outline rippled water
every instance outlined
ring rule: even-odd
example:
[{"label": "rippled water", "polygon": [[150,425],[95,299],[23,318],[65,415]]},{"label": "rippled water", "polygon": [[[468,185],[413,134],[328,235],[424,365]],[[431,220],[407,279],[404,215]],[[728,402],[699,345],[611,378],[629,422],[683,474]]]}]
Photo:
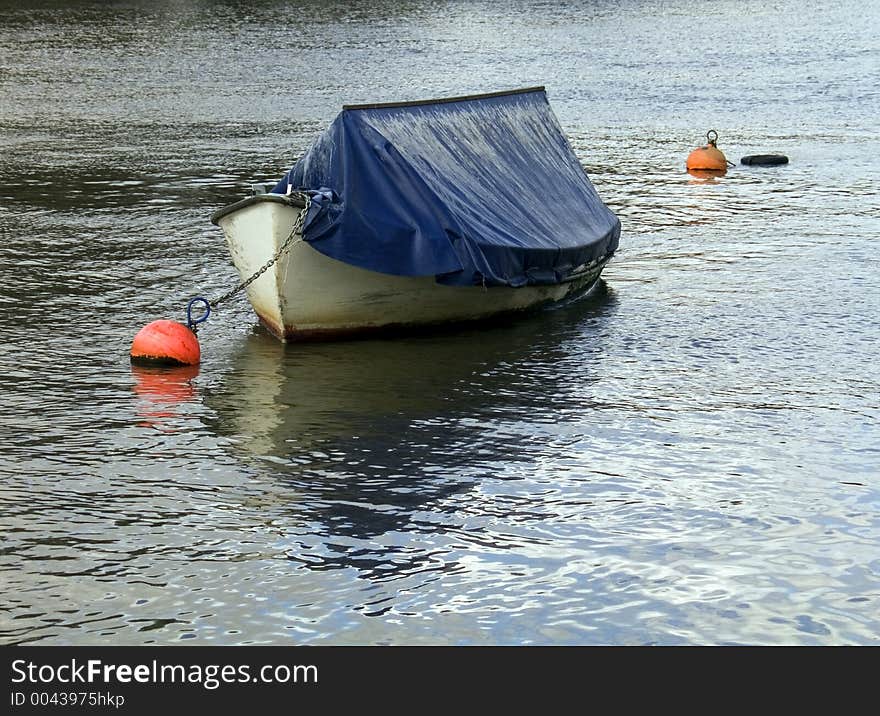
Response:
[{"label": "rippled water", "polygon": [[[47,644],[243,643],[440,644],[874,644],[880,629],[880,412],[878,384],[880,196],[876,188],[879,16],[861,3],[727,2],[454,3],[0,2],[0,531],[0,642]],[[397,339],[283,346],[260,329],[244,299],[221,311],[200,334],[204,358],[201,369],[159,372],[130,368],[127,351],[136,329],[155,317],[179,318],[191,294],[218,295],[237,280],[209,213],[241,196],[250,182],[276,179],[343,104],[491,91],[541,83],[600,194],[624,222],[620,251],[606,271],[603,294],[516,321]],[[731,161],[749,153],[782,152],[792,159],[784,168],[734,168],[723,178],[694,178],[683,171],[684,158],[712,127]]]}]

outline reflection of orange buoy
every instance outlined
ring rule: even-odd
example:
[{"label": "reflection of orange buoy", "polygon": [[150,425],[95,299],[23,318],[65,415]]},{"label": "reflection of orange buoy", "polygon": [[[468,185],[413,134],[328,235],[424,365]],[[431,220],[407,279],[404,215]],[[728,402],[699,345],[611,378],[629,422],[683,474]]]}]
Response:
[{"label": "reflection of orange buoy", "polygon": [[192,381],[199,373],[198,365],[174,366],[139,365],[135,363],[131,367],[132,375],[135,379],[134,392],[141,400],[137,410],[139,416],[143,419],[142,426],[162,429],[167,426],[168,421],[179,417],[179,409],[182,404],[197,400],[197,391]]},{"label": "reflection of orange buoy", "polygon": [[183,324],[168,320],[157,320],[145,326],[136,334],[131,347],[130,356],[133,363],[165,365],[197,365],[200,361],[200,347],[195,333]]},{"label": "reflection of orange buoy", "polygon": [[691,169],[686,172],[693,178],[687,183],[694,184],[706,184],[717,183],[718,178],[724,176],[726,172],[722,172],[717,170],[699,170]]},{"label": "reflection of orange buoy", "polygon": [[689,170],[710,171],[722,173],[726,173],[728,163],[724,154],[717,148],[716,144],[718,136],[716,130],[710,130],[707,134],[708,144],[692,151],[686,161],[686,168]]},{"label": "reflection of orange buoy", "polygon": [[197,393],[191,381],[199,375],[199,367],[195,365],[168,367],[139,365],[135,364],[131,367],[132,376],[137,380],[133,390],[137,395],[155,404],[175,405],[193,399]]}]

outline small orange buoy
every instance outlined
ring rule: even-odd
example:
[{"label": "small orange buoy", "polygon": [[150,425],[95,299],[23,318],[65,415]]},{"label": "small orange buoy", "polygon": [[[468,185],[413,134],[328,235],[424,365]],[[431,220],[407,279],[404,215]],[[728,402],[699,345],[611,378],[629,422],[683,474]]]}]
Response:
[{"label": "small orange buoy", "polygon": [[132,363],[160,365],[197,365],[200,361],[200,345],[194,332],[187,326],[177,322],[168,320],[157,320],[146,325],[135,335],[131,348],[130,355]]},{"label": "small orange buoy", "polygon": [[686,166],[687,170],[712,171],[722,173],[726,173],[728,163],[724,154],[717,148],[716,144],[718,135],[715,130],[709,130],[706,135],[708,144],[692,151],[686,161]]},{"label": "small orange buoy", "polygon": [[[190,300],[187,307],[187,325],[168,320],[158,320],[148,324],[137,333],[131,346],[130,357],[133,364],[168,366],[191,366],[198,365],[200,361],[200,346],[196,335],[197,325],[206,321],[211,313],[211,303],[205,298],[197,297]],[[198,318],[192,318],[193,307],[198,304],[204,305],[204,314]]]}]

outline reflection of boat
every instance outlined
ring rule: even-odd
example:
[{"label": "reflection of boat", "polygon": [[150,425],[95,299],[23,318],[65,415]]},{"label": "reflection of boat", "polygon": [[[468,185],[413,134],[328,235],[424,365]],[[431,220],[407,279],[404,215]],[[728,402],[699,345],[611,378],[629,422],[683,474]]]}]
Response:
[{"label": "reflection of boat", "polygon": [[[244,280],[252,276],[274,256],[280,258],[247,287],[249,299],[264,324],[281,339],[325,337],[373,329],[479,319],[559,300],[592,289],[617,247],[621,224],[599,197],[562,132],[541,87],[505,93],[419,102],[347,107],[270,193],[252,196],[215,212],[211,220],[222,227],[235,265]],[[302,214],[302,230],[293,228]]]},{"label": "reflection of boat", "polygon": [[[474,429],[458,423],[485,412],[492,420],[534,418],[552,420],[559,416],[559,400],[568,405],[585,380],[572,381],[570,371],[548,370],[547,365],[561,365],[574,350],[567,344],[600,346],[600,335],[588,327],[593,317],[609,316],[613,302],[604,294],[598,299],[579,300],[531,319],[513,321],[487,330],[472,328],[405,337],[395,341],[371,340],[348,343],[328,342],[300,350],[282,344],[261,332],[253,333],[234,347],[233,366],[217,384],[205,389],[205,401],[214,417],[208,421],[216,432],[230,438],[236,452],[278,460],[298,459],[315,449],[351,449],[356,452],[374,443],[397,443],[416,427],[443,424],[442,441],[422,446],[435,462],[444,452],[442,442],[474,439]],[[448,456],[454,460],[458,449],[449,449]]]},{"label": "reflection of boat", "polygon": [[[457,385],[485,365],[485,355],[461,356],[464,343],[459,335],[425,336],[394,341],[360,341],[355,344],[332,343],[310,346],[309,352],[293,351],[263,333],[253,333],[235,349],[235,368],[224,375],[221,383],[210,390],[206,399],[218,419],[217,430],[232,438],[237,452],[263,457],[282,458],[330,445],[337,447],[351,440],[381,440],[422,417],[435,416],[449,405],[449,397]],[[515,353],[519,346],[507,346]]]},{"label": "reflection of boat", "polygon": [[[231,345],[228,366],[221,378],[204,387],[203,425],[217,436],[216,444],[248,465],[248,473],[265,482],[254,498],[282,504],[313,534],[367,538],[404,528],[426,506],[443,513],[449,495],[471,489],[492,469],[493,461],[520,462],[523,470],[535,469],[535,449],[547,436],[524,423],[556,424],[591,408],[591,386],[607,368],[601,358],[606,319],[615,311],[613,295],[596,292],[598,297],[562,305],[532,318],[500,322],[491,329],[468,327],[388,340],[324,343],[301,347],[282,344],[262,331],[254,331]],[[370,554],[344,548],[303,553],[292,548],[290,558],[314,566],[353,566],[369,571]],[[382,568],[381,579],[408,568],[407,553],[395,553]],[[534,435],[534,445],[522,444],[522,434]]]}]

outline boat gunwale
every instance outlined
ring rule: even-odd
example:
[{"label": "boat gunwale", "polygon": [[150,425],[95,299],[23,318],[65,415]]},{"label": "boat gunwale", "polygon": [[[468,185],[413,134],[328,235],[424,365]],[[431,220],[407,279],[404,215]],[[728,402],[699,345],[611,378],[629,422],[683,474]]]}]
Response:
[{"label": "boat gunwale", "polygon": [[305,207],[305,202],[299,197],[278,194],[266,193],[247,197],[217,210],[212,213],[210,219],[214,225],[219,225],[219,220],[230,214],[258,203],[267,201],[301,209]]}]

